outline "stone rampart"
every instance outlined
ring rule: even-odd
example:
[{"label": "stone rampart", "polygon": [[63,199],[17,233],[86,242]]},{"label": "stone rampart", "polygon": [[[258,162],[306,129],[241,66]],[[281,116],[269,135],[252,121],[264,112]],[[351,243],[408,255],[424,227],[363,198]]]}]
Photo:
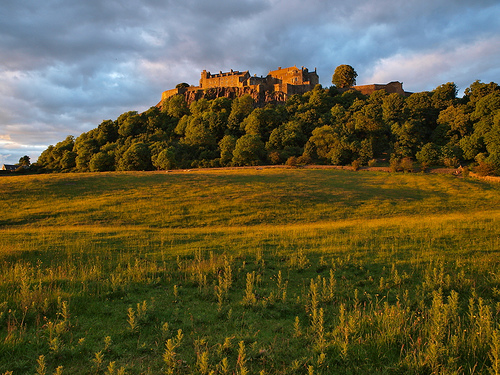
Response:
[{"label": "stone rampart", "polygon": [[283,98],[282,101],[285,101],[287,96],[295,94],[302,94],[313,89],[315,85],[319,83],[319,78],[316,71],[312,72],[303,67],[299,70],[296,66],[282,69],[280,66],[277,70],[272,71],[265,77],[251,76],[248,71],[241,72],[239,71],[221,72],[213,74],[208,71],[203,70],[200,77],[199,86],[192,86],[185,88],[178,88],[165,91],[162,94],[162,101],[169,98],[174,95],[183,94],[188,98],[206,97],[210,95],[203,91],[210,90],[221,93],[229,93],[233,96],[238,90],[227,90],[237,88],[240,92],[249,92],[260,100],[264,97]]},{"label": "stone rampart", "polygon": [[387,84],[375,84],[354,86],[341,89],[338,91],[343,92],[351,90],[355,90],[360,92],[365,95],[370,95],[376,91],[381,90],[385,90],[388,94],[395,93],[403,96],[407,96],[412,94],[404,91],[402,82],[394,81]]},{"label": "stone rampart", "polygon": [[[162,101],[176,95],[184,95],[189,103],[202,98],[213,99],[219,97],[225,97],[232,98],[247,94],[251,95],[257,103],[281,102],[286,100],[290,95],[298,94],[300,95],[312,90],[319,82],[319,77],[316,71],[311,72],[306,68],[297,68],[296,66],[270,71],[266,77],[251,76],[249,71],[239,71],[221,72],[213,74],[203,69],[198,86],[182,87],[164,91],[162,95]],[[375,84],[356,86],[340,89],[340,92],[355,90],[365,95],[369,95],[378,90],[384,90],[389,94],[394,93],[405,96],[412,94],[404,91],[402,82],[394,81],[387,84]]]}]

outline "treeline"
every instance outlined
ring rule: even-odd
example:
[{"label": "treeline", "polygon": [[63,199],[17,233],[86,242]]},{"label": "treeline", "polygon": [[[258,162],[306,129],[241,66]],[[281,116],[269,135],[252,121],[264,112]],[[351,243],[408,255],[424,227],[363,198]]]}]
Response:
[{"label": "treeline", "polygon": [[163,102],[161,108],[153,107],[143,113],[132,111],[120,115],[115,121],[107,120],[94,129],[82,134],[76,139],[72,136],[46,149],[38,159],[37,168],[46,171],[80,171],[145,170],[271,164],[307,164],[312,163],[346,165],[372,165],[376,159],[385,159],[394,164],[401,160],[414,161],[425,167],[436,165],[456,166],[461,163],[471,164],[484,174],[500,174],[500,88],[498,84],[476,81],[467,88],[462,98],[457,98],[457,86],[453,83],[446,83],[429,92],[421,92],[405,97],[380,90],[366,96],[354,90],[340,92],[333,86],[327,89],[317,85],[314,90],[302,95],[293,95],[283,104],[269,104],[263,108],[256,107],[250,95],[232,99],[223,97],[210,100],[202,99],[188,105],[183,95],[175,96]]}]

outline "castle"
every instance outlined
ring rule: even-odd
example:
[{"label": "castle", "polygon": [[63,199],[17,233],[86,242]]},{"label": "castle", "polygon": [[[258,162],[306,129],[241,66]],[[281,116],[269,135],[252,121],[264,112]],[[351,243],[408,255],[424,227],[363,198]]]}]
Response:
[{"label": "castle", "polygon": [[281,67],[274,71],[270,71],[266,77],[251,76],[248,70],[243,72],[237,71],[223,72],[221,71],[217,74],[212,74],[204,69],[201,73],[201,77],[198,86],[180,87],[162,92],[162,101],[176,94],[184,94],[188,92],[196,92],[210,89],[229,88],[239,88],[246,92],[253,91],[257,93],[272,92],[280,92],[285,94],[285,97],[294,94],[302,94],[313,89],[319,82],[319,77],[315,69],[313,73],[303,67],[299,70],[296,66],[282,69]]},{"label": "castle", "polygon": [[[213,74],[203,69],[198,86],[192,86],[180,87],[162,92],[162,99],[158,106],[166,99],[179,94],[184,95],[189,102],[205,97],[218,97],[222,96],[233,97],[249,94],[260,102],[279,101],[285,101],[288,96],[295,94],[303,94],[313,89],[319,82],[319,77],[316,71],[310,72],[307,68],[294,66],[270,71],[266,77],[251,76],[248,70],[242,72],[232,70]],[[394,81],[387,84],[378,84],[355,86],[338,90],[342,92],[350,90],[355,90],[367,95],[379,90],[384,90],[388,93],[396,93],[405,96],[411,94],[404,91],[401,82]]]}]

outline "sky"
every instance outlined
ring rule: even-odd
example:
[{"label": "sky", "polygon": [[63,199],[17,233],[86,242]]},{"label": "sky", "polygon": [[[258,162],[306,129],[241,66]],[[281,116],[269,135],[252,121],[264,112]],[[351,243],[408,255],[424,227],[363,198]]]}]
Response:
[{"label": "sky", "polygon": [[265,75],[278,67],[301,66],[317,70],[322,86],[329,87],[336,66],[348,63],[358,72],[357,84],[402,82],[406,91],[416,92],[434,89],[444,83],[453,82],[459,87],[459,96],[475,80],[500,83],[500,1],[496,0],[159,0],[2,0],[0,7],[0,164],[15,164],[26,154],[35,162],[42,151],[71,135],[75,137],[98,126],[103,120],[116,119],[120,114],[132,110],[142,112],[160,102],[162,92],[181,82],[198,85],[201,71],[249,70],[250,74]]}]

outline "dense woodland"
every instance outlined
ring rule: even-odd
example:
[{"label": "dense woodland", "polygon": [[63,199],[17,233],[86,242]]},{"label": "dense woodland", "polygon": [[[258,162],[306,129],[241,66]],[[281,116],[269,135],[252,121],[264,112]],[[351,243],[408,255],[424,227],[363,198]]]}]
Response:
[{"label": "dense woodland", "polygon": [[457,86],[453,83],[446,83],[429,92],[418,92],[405,97],[380,90],[368,96],[353,90],[341,92],[334,86],[325,89],[318,85],[310,92],[289,97],[286,102],[258,107],[249,95],[233,99],[222,97],[211,100],[202,99],[188,105],[183,95],[177,95],[163,102],[161,107],[153,107],[142,113],[132,111],[124,113],[115,120],[104,120],[98,127],[75,138],[71,136],[44,151],[35,166],[44,171],[87,171],[144,170],[272,164],[298,165],[311,163],[342,165],[372,165],[382,158],[392,166],[403,161],[415,162],[424,168],[435,165],[457,166],[461,164],[472,166],[484,174],[500,174],[500,88],[499,84],[476,81],[467,88],[462,98],[457,97]]}]

